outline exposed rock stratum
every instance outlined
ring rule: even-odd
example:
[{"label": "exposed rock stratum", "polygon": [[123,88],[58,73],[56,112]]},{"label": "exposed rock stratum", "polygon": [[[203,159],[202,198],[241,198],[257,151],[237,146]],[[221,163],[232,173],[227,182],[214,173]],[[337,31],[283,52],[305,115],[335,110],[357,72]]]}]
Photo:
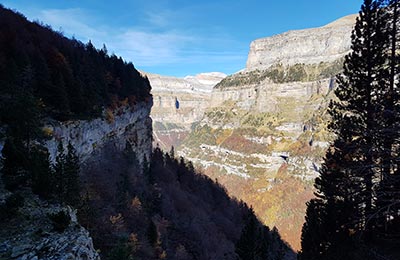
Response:
[{"label": "exposed rock stratum", "polygon": [[[153,89],[155,104],[152,112],[153,122],[160,122],[155,128],[156,141],[162,142],[164,147],[168,149],[171,144],[176,146],[178,155],[189,159],[202,168],[203,172],[226,186],[230,194],[251,204],[262,221],[270,227],[276,226],[283,237],[296,249],[300,249],[300,235],[307,201],[313,197],[313,181],[317,175],[326,150],[333,137],[327,130],[329,119],[327,108],[330,100],[334,97],[335,75],[341,72],[344,56],[350,52],[352,27],[355,21],[355,15],[350,15],[319,28],[292,31],[266,38],[255,40],[251,44],[246,68],[237,73],[226,77],[213,88],[211,92],[196,92],[187,85],[183,87],[185,80],[159,77],[157,82],[149,76],[153,86],[167,84],[170,91]],[[175,107],[177,99],[179,103],[179,110]],[[178,133],[183,135],[175,139]]]}]

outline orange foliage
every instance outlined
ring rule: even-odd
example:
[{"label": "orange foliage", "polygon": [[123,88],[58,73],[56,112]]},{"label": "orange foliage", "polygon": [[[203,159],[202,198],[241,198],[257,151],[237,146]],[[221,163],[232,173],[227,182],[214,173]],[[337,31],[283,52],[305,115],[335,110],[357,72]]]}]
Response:
[{"label": "orange foliage", "polygon": [[[226,187],[229,195],[241,199],[248,205],[253,207],[258,218],[271,228],[276,226],[283,239],[289,243],[294,250],[300,250],[301,231],[304,220],[306,205],[305,203],[314,197],[312,188],[300,180],[293,177],[288,174],[287,169],[288,165],[284,162],[272,180],[266,178],[250,179],[245,179],[235,176],[229,175],[221,175],[220,170],[210,167],[205,170],[205,174],[214,179],[218,177],[218,182]],[[264,188],[270,187],[269,190]]]},{"label": "orange foliage", "polygon": [[110,108],[107,108],[105,112],[105,118],[106,120],[109,124],[114,123],[115,119],[113,112]]},{"label": "orange foliage", "polygon": [[121,213],[118,213],[118,214],[114,216],[110,216],[110,218],[109,219],[112,224],[115,228],[115,229],[120,230],[123,228],[124,224],[124,219]]},{"label": "orange foliage", "polygon": [[136,211],[140,211],[142,208],[142,204],[140,200],[136,195],[135,198],[134,197],[131,201],[131,208]]},{"label": "orange foliage", "polygon": [[141,246],[139,241],[138,236],[136,233],[131,233],[128,240],[128,243],[131,247],[133,251],[134,252],[135,252],[140,249]]}]

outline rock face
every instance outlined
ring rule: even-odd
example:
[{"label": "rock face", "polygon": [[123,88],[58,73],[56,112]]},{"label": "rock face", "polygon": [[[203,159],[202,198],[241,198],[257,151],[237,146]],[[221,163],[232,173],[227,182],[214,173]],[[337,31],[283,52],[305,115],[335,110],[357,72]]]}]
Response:
[{"label": "rock face", "polygon": [[107,110],[102,118],[98,118],[88,121],[83,120],[63,122],[54,121],[45,127],[45,132],[49,133],[51,139],[46,142],[46,146],[49,150],[52,160],[56,157],[58,142],[62,140],[65,148],[69,141],[76,149],[81,161],[85,161],[92,153],[95,149],[100,148],[111,140],[122,149],[125,147],[127,140],[138,154],[146,155],[148,159],[152,148],[152,122],[150,117],[150,113],[152,102],[147,103],[140,103],[133,107],[128,106],[118,108],[113,111]]},{"label": "rock face", "polygon": [[148,76],[152,86],[152,93],[154,102],[151,115],[155,124],[157,122],[175,124],[186,129],[190,129],[191,124],[200,120],[208,106],[213,87],[227,76],[221,73],[205,73],[194,76],[188,76],[184,78],[179,78],[150,74]]},{"label": "rock face", "polygon": [[209,103],[209,108],[205,111],[203,119],[196,125],[177,150],[177,154],[191,160],[202,167],[205,173],[226,186],[230,194],[243,200],[253,207],[258,216],[270,227],[276,226],[283,238],[295,249],[300,249],[300,235],[305,213],[305,203],[313,197],[313,181],[316,177],[326,150],[333,137],[327,130],[329,119],[327,108],[335,87],[335,75],[341,71],[344,57],[350,50],[350,37],[355,16],[349,16],[320,28],[294,31],[254,41],[251,45],[246,69],[238,73],[228,76],[214,87]]},{"label": "rock face", "polygon": [[[89,232],[78,224],[75,211],[68,207],[51,204],[40,199],[27,190],[23,192],[24,203],[7,223],[1,223],[0,234],[0,259],[35,259],[58,260],[62,259],[69,260],[100,260],[99,255],[94,248]],[[112,145],[118,149],[124,149],[128,141],[140,160],[145,156],[149,159],[152,148],[152,121],[150,117],[150,112],[152,101],[145,103],[140,103],[133,106],[122,106],[113,110],[105,110],[103,117],[87,121],[83,120],[77,121],[61,122],[49,120],[44,130],[49,137],[45,144],[53,161],[57,153],[57,145],[61,139],[66,147],[69,141],[75,148],[83,164],[90,158],[95,157],[97,152],[107,145]],[[51,216],[64,211],[71,221],[61,230],[57,230]],[[2,189],[0,180],[0,204],[4,205],[8,193]]]},{"label": "rock face", "polygon": [[204,111],[208,108],[213,87],[227,76],[221,73],[214,72],[212,73],[205,73],[194,76],[188,76],[184,78],[178,78],[151,74],[147,74],[152,86],[152,91],[154,103],[151,114],[153,120],[154,136],[155,143],[157,143],[167,150],[172,146],[176,146],[180,144],[182,140],[186,137],[191,128],[192,124],[201,120],[204,114]]},{"label": "rock face", "polygon": [[[25,201],[23,206],[18,210],[18,214],[10,222],[2,223],[2,227],[0,230],[0,259],[13,259],[74,260],[100,260],[99,255],[93,246],[93,243],[88,231],[81,226],[77,222],[76,212],[70,208],[46,203],[31,194],[24,194]],[[70,221],[63,230],[54,230],[54,223],[51,219],[51,215],[59,213],[63,211]]]},{"label": "rock face", "polygon": [[285,65],[291,65],[301,63],[309,64],[323,62],[330,62],[342,57],[349,51],[351,44],[351,31],[355,21],[356,15],[351,15],[340,19],[325,26],[319,28],[291,31],[271,37],[256,40],[251,43],[246,69],[249,70],[260,69],[264,69],[278,63]]}]

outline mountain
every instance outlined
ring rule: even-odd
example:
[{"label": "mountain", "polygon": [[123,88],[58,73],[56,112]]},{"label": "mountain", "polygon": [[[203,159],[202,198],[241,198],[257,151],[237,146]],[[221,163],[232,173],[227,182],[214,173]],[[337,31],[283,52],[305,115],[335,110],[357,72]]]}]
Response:
[{"label": "mountain", "polygon": [[247,70],[264,69],[280,63],[284,66],[299,64],[317,64],[321,62],[333,62],[341,58],[349,52],[351,44],[351,32],[355,23],[356,15],[349,15],[324,26],[319,28],[290,31],[282,34],[256,40],[251,43],[246,68]]},{"label": "mountain", "polygon": [[187,76],[184,78],[178,78],[146,73],[152,86],[152,91],[154,103],[151,114],[153,120],[154,142],[158,144],[163,148],[168,149],[172,146],[178,146],[191,130],[192,125],[196,122],[200,121],[209,105],[211,97],[211,93],[214,86],[227,76],[224,73],[213,72],[209,73],[204,73],[193,76]]},{"label": "mountain", "polygon": [[[155,99],[155,107],[163,108],[162,100],[169,100],[167,109],[152,109],[152,116],[155,122],[163,122],[167,127],[159,123],[155,124],[156,141],[165,146],[175,145],[178,155],[189,159],[202,168],[204,173],[226,186],[229,193],[251,205],[262,221],[269,226],[276,226],[284,239],[296,249],[300,249],[300,234],[306,208],[305,203],[313,197],[313,181],[316,176],[326,149],[333,137],[325,130],[329,119],[326,112],[329,102],[333,97],[333,90],[335,86],[335,75],[341,72],[344,57],[350,50],[352,30],[356,16],[350,15],[319,28],[291,31],[281,34],[256,40],[251,43],[246,68],[239,72],[224,78],[206,95],[200,92],[186,91],[184,96],[178,97],[178,89],[168,92],[153,92]],[[190,100],[189,104],[182,101],[179,108],[175,108],[175,100]],[[181,124],[186,120],[192,125],[191,130]],[[186,110],[193,117],[184,117]]]},{"label": "mountain", "polygon": [[[1,150],[0,171],[0,259],[7,259],[116,259],[239,259],[250,255],[265,259],[295,259],[295,253],[281,238],[279,232],[262,224],[248,204],[229,196],[225,188],[196,169],[190,161],[175,157],[174,151],[165,154],[158,148],[152,149],[152,121],[150,114],[153,102],[148,78],[120,57],[109,55],[105,46],[100,51],[92,45],[69,39],[38,22],[29,22],[24,16],[0,6],[0,146]],[[161,85],[160,92],[168,94],[168,87],[177,83],[182,88],[170,94],[169,98],[162,98],[158,104],[172,106],[182,114],[180,126],[189,130],[190,124],[200,119],[207,107],[198,108],[201,102],[190,98],[185,101],[186,94],[209,94],[213,85],[226,75],[210,73],[178,80],[169,77],[169,83]],[[189,107],[181,113],[182,105]]]}]

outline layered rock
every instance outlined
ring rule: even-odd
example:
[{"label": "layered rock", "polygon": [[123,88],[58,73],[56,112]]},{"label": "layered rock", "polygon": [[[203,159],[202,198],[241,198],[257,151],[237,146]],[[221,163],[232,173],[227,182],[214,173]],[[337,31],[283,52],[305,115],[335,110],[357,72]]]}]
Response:
[{"label": "layered rock", "polygon": [[188,76],[184,78],[178,78],[151,74],[147,74],[152,86],[152,91],[154,103],[151,115],[154,122],[169,123],[178,125],[187,129],[195,122],[199,121],[202,117],[206,108],[208,107],[213,87],[227,76],[221,73],[204,73],[194,76]]},{"label": "layered rock", "polygon": [[[34,259],[97,260],[101,258],[93,246],[93,243],[88,231],[77,223],[76,211],[69,207],[64,207],[41,200],[29,191],[23,190],[23,205],[16,210],[10,218],[9,222],[3,223],[0,232],[0,259]],[[50,153],[51,161],[55,159],[58,144],[61,140],[65,147],[69,142],[74,146],[82,164],[97,156],[97,152],[110,145],[119,150],[125,149],[127,141],[138,156],[139,161],[143,160],[143,156],[149,158],[152,148],[152,122],[150,115],[152,101],[145,103],[139,103],[134,106],[125,105],[112,110],[106,109],[102,117],[90,120],[82,120],[63,122],[48,119],[44,130],[48,138],[44,143]],[[57,226],[60,219],[52,219],[52,215],[61,213],[67,215],[68,222],[61,231]],[[0,205],[3,210],[8,196],[15,196],[4,190],[0,180]]]},{"label": "layered rock", "polygon": [[126,146],[126,141],[130,143],[137,154],[146,155],[148,159],[152,148],[152,122],[150,117],[150,113],[152,102],[140,103],[134,106],[123,106],[114,110],[106,110],[101,118],[97,118],[92,120],[82,120],[62,122],[54,121],[49,122],[44,129],[50,138],[45,144],[49,151],[53,161],[57,153],[57,148],[59,141],[62,141],[65,147],[70,142],[74,146],[81,161],[85,161],[92,154],[94,150],[102,147],[113,139],[114,144],[122,149]]},{"label": "layered rock", "polygon": [[189,158],[202,167],[206,174],[224,184],[230,193],[252,205],[259,217],[270,227],[277,226],[282,236],[286,240],[296,249],[300,249],[300,234],[305,212],[305,203],[313,197],[312,182],[316,177],[326,150],[333,137],[327,130],[329,119],[327,108],[335,87],[335,75],[341,71],[344,57],[350,50],[350,38],[355,16],[348,16],[321,28],[293,31],[267,38],[257,40],[251,44],[247,66],[245,70],[227,77],[214,87],[210,101],[210,107],[206,110],[205,115],[178,149],[178,155]]},{"label": "layered rock", "polygon": [[260,69],[264,69],[278,63],[285,65],[293,65],[299,63],[310,64],[322,62],[332,62],[344,56],[349,51],[351,44],[351,32],[355,22],[356,15],[351,15],[342,18],[323,27],[310,29],[291,31],[281,34],[256,40],[251,43],[246,69],[249,70]]},{"label": "layered rock", "polygon": [[[92,240],[88,231],[81,226],[77,221],[76,212],[69,207],[61,207],[61,206],[44,202],[31,194],[25,192],[24,196],[25,200],[23,206],[18,209],[18,214],[6,223],[2,223],[2,227],[0,230],[0,259],[22,259],[65,260],[100,260],[98,252],[94,249]],[[50,217],[61,212],[66,215],[68,219],[68,223],[66,223],[62,230],[55,228],[55,222]]]},{"label": "layered rock", "polygon": [[155,142],[159,144],[162,148],[168,149],[172,146],[178,146],[187,135],[194,123],[200,121],[204,115],[204,111],[208,108],[213,87],[223,79],[227,75],[220,73],[205,73],[194,76],[188,76],[184,78],[180,78],[164,76],[152,74],[147,74],[152,86],[152,91],[154,103],[151,113],[153,123]]}]

